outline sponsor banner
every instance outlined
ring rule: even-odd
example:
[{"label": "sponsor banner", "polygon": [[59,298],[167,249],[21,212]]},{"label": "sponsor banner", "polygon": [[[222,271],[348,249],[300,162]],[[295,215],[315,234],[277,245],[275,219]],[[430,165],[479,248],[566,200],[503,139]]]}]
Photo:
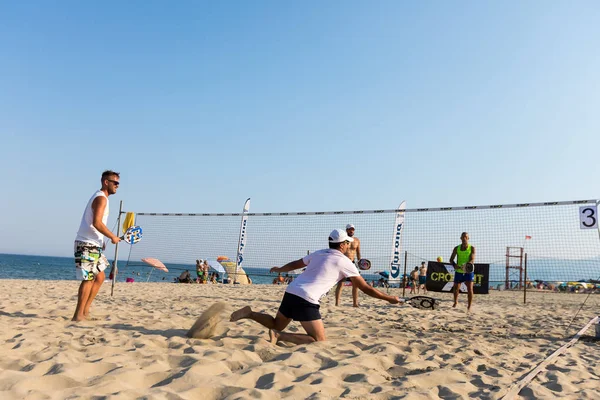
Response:
[{"label": "sponsor banner", "polygon": [[[454,284],[454,267],[448,263],[442,263],[433,261],[429,261],[428,263],[426,279],[426,288],[428,291],[439,292],[451,292]],[[489,290],[489,264],[484,264],[474,263],[474,294],[488,294]],[[460,287],[460,292],[467,292],[466,284],[462,283]]]},{"label": "sponsor banner", "polygon": [[236,262],[236,274],[237,272],[237,268],[242,266],[244,249],[246,245],[247,238],[246,231],[250,202],[250,198],[248,198],[244,205],[241,223],[240,230],[240,234],[239,238],[237,255]]},{"label": "sponsor banner", "polygon": [[402,261],[401,257],[402,251],[402,235],[404,224],[404,218],[406,206],[406,202],[404,200],[399,206],[396,214],[393,234],[392,239],[392,253],[390,267],[390,279],[395,280],[399,279],[401,274],[400,272],[400,268]]}]

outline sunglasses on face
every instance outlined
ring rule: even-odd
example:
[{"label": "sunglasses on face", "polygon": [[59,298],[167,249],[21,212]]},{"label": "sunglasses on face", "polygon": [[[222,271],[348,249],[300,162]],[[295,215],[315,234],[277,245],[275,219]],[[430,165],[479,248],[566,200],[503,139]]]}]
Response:
[{"label": "sunglasses on face", "polygon": [[109,178],[108,182],[110,182],[118,186],[120,183],[121,182],[114,180],[110,180]]}]

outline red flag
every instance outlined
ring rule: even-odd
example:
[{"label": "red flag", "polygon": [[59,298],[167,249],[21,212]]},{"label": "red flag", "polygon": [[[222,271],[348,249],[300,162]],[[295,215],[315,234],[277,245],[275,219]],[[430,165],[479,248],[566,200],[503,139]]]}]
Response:
[{"label": "red flag", "polygon": [[525,238],[526,240],[531,239],[532,239],[532,236],[526,235]]}]

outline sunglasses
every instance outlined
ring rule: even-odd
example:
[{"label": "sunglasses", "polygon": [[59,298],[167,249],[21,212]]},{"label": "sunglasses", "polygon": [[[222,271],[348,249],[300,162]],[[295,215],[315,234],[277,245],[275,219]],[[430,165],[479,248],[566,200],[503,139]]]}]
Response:
[{"label": "sunglasses", "polygon": [[118,186],[120,183],[121,182],[114,180],[110,180],[109,178],[108,182],[110,182]]}]

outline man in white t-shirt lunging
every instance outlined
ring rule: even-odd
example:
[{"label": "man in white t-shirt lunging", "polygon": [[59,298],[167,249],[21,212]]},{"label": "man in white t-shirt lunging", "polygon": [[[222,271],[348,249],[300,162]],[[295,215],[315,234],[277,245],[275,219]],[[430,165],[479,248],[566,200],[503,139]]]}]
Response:
[{"label": "man in white t-shirt lunging", "polygon": [[[387,295],[368,285],[360,275],[356,267],[345,254],[353,239],[344,230],[336,229],[329,236],[329,248],[312,253],[303,258],[289,263],[281,267],[275,267],[271,269],[272,273],[283,273],[299,269],[306,268],[287,288],[275,318],[267,314],[253,312],[250,306],[244,307],[232,313],[230,320],[235,321],[247,318],[257,322],[269,329],[270,341],[274,344],[280,341],[298,344],[304,344],[326,340],[325,330],[319,310],[319,300],[338,282],[346,278],[350,278],[353,284],[369,296],[387,301],[392,304],[396,304],[400,302],[398,297]],[[280,332],[293,320],[299,321],[307,334],[296,334]]]},{"label": "man in white t-shirt lunging", "polygon": [[108,237],[114,245],[121,240],[106,227],[109,212],[108,196],[115,194],[119,186],[119,173],[110,170],[103,172],[101,179],[101,189],[94,193],[88,202],[82,218],[74,245],[74,253],[77,279],[81,280],[76,309],[72,321],[80,321],[88,317],[91,305],[105,279],[104,271],[109,264],[103,253],[104,249],[104,236]]}]

